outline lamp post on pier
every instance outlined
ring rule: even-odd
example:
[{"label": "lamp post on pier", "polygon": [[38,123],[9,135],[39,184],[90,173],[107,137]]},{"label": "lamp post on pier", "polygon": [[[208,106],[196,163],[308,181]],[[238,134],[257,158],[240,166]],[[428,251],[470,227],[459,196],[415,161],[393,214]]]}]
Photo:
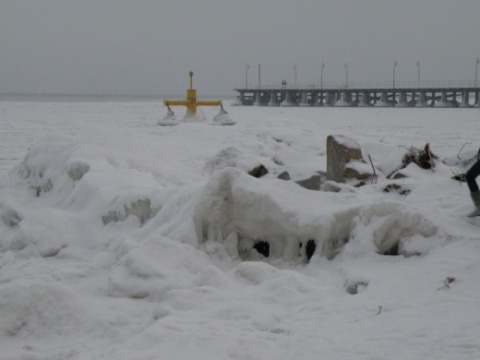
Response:
[{"label": "lamp post on pier", "polygon": [[297,86],[297,69],[296,65],[293,66],[294,74],[294,79],[295,89]]},{"label": "lamp post on pier", "polygon": [[416,65],[418,69],[417,72],[417,82],[420,82],[420,61],[417,61]]},{"label": "lamp post on pier", "polygon": [[325,65],[322,61],[321,68],[321,75],[320,88],[322,91],[323,87],[323,70],[325,67]]},{"label": "lamp post on pier", "polygon": [[248,74],[249,64],[246,64],[246,89],[248,89]]},{"label": "lamp post on pier", "polygon": [[348,63],[345,63],[344,66],[346,73],[346,80],[345,85],[346,83],[345,87],[348,88]]},{"label": "lamp post on pier", "polygon": [[259,64],[258,67],[258,87],[260,90],[261,86],[261,64]]},{"label": "lamp post on pier", "polygon": [[394,60],[393,67],[393,89],[395,89],[395,71],[398,64],[396,60]]},{"label": "lamp post on pier", "polygon": [[477,87],[478,71],[478,66],[480,62],[480,58],[478,56],[476,59],[475,75],[475,87]]}]

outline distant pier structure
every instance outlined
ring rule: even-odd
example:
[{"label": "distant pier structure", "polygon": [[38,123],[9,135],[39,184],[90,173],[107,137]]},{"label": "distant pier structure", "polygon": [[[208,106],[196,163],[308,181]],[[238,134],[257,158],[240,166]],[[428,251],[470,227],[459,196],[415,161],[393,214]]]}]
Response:
[{"label": "distant pier structure", "polygon": [[254,87],[250,88],[239,88],[233,89],[238,93],[236,105],[279,106],[320,106],[343,107],[451,107],[467,108],[479,107],[480,85],[475,81],[419,82],[378,83],[322,84],[322,86],[310,85],[292,87],[284,82],[280,85]]}]

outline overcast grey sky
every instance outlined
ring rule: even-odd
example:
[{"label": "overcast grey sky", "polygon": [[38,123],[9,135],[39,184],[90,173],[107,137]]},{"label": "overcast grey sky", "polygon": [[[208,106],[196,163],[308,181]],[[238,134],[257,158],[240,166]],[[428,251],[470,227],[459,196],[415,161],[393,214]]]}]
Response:
[{"label": "overcast grey sky", "polygon": [[417,81],[417,61],[420,61],[421,80],[475,80],[476,59],[480,54],[480,0],[168,0],[0,0],[0,93],[144,94],[184,94],[188,84],[188,71],[194,71],[194,86],[200,94],[234,95],[233,87],[245,87],[247,62],[249,85],[258,85],[258,64],[262,65],[262,84],[278,83],[283,79],[294,82],[296,64],[298,83],[319,83],[321,63],[325,64],[323,82],[343,82],[346,74],[344,64],[348,62],[348,76],[350,82],[373,81],[390,81],[393,76],[393,62],[397,60],[396,81]]}]

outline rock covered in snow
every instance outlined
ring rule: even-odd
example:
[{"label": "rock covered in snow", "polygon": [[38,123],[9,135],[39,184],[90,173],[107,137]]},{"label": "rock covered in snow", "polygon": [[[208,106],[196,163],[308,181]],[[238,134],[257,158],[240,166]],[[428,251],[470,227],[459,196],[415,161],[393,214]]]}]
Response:
[{"label": "rock covered in snow", "polygon": [[[206,185],[194,210],[194,220],[199,243],[216,242],[224,244],[227,251],[231,256],[239,256],[244,259],[257,259],[259,255],[277,257],[289,260],[307,260],[315,254],[331,258],[361,231],[371,231],[370,236],[361,236],[371,242],[371,250],[383,254],[407,241],[413,236],[430,237],[437,233],[438,228],[420,214],[407,211],[399,204],[380,202],[382,203],[351,207],[353,193],[309,192],[291,183],[275,179],[260,181],[245,174],[237,169],[228,168],[214,174]],[[328,209],[323,208],[322,203],[330,204]]]},{"label": "rock covered in snow", "polygon": [[327,154],[327,180],[332,180],[338,182],[343,182],[347,179],[353,179],[364,180],[372,175],[367,170],[365,162],[363,159],[361,147],[355,140],[342,135],[329,135],[326,140]]},{"label": "rock covered in snow", "polygon": [[277,177],[279,179],[287,181],[291,180],[290,173],[289,175],[288,171],[284,171],[280,173]]},{"label": "rock covered in snow", "polygon": [[305,179],[299,180],[296,181],[297,184],[307,189],[312,190],[320,190],[320,188],[322,184],[325,180],[325,174],[318,173],[314,173],[311,177]]}]

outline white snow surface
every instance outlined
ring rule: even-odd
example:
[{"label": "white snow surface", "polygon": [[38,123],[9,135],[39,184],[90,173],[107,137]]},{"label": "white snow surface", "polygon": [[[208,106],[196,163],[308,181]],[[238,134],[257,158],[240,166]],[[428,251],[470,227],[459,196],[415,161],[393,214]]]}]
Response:
[{"label": "white snow surface", "polygon": [[[478,109],[441,109],[233,107],[225,103],[229,126],[214,126],[215,120],[181,121],[175,126],[157,126],[167,110],[155,101],[91,102],[17,102],[0,102],[0,359],[9,359],[206,359],[480,359],[480,218],[466,218],[472,207],[466,184],[452,179],[454,173],[464,173],[472,162],[461,162],[475,154],[480,140],[480,114]],[[326,136],[341,135],[359,145],[365,157],[370,155],[378,176],[377,181],[356,189],[352,183],[340,184],[325,183],[320,191],[305,190],[294,182],[326,170]],[[438,157],[433,170],[423,170],[412,163],[401,172],[407,177],[393,181],[385,177],[397,167],[409,146],[422,147],[427,143]],[[258,240],[270,243],[268,259],[252,248]],[[248,171],[261,164],[270,171],[260,179],[248,175]],[[306,251],[308,240],[315,240],[316,250],[309,262]],[[212,119],[219,109],[202,109],[206,119]],[[399,255],[381,255],[396,244]],[[291,181],[276,179],[283,171],[290,173]],[[388,185],[398,185],[401,190],[384,192]]]}]

